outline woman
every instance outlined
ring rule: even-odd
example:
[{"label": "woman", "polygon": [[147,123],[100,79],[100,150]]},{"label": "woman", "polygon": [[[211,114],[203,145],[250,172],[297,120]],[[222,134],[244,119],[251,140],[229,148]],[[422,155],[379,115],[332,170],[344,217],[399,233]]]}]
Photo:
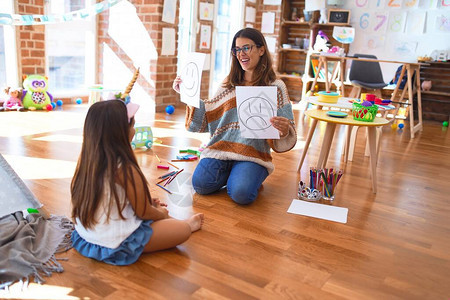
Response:
[{"label": "woman", "polygon": [[[276,152],[286,152],[294,147],[297,139],[293,117],[292,108],[284,81],[278,80],[272,66],[272,61],[263,35],[258,30],[251,28],[246,28],[237,32],[233,39],[231,51],[232,61],[230,72],[212,99],[201,101],[199,109],[187,105],[186,122],[186,127],[189,131],[198,132],[210,131],[211,139],[201,156],[201,160],[193,174],[192,183],[195,190],[198,194],[210,194],[226,186],[228,194],[237,204],[250,204],[256,199],[259,189],[266,178],[274,169],[271,156],[271,148]],[[277,86],[277,116],[270,118],[271,123],[280,133],[280,139],[272,140],[242,138],[240,134],[236,104],[236,86]],[[174,82],[173,88],[178,92],[181,80],[178,76]]]}]

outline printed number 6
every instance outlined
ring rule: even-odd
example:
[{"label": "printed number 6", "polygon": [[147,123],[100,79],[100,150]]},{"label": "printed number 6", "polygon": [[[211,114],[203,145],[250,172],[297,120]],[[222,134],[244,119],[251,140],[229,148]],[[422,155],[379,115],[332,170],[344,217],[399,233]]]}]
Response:
[{"label": "printed number 6", "polygon": [[369,13],[365,13],[361,15],[360,20],[360,26],[363,30],[364,29],[368,28],[369,24],[369,15],[370,17]]}]

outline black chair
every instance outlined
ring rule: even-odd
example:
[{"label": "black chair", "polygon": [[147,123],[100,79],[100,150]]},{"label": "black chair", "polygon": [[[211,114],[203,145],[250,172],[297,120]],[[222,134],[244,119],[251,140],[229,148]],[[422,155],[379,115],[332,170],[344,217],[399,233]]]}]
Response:
[{"label": "black chair", "polygon": [[[367,90],[371,93],[375,94],[377,97],[382,98],[381,94],[381,90],[389,84],[384,82],[382,73],[381,68],[379,62],[373,62],[365,61],[353,60],[350,69],[349,80],[352,82],[353,88],[349,96],[355,98],[360,98],[361,90],[363,89]],[[354,54],[354,57],[360,58],[373,59],[377,59],[377,57],[373,55],[359,54]]]}]

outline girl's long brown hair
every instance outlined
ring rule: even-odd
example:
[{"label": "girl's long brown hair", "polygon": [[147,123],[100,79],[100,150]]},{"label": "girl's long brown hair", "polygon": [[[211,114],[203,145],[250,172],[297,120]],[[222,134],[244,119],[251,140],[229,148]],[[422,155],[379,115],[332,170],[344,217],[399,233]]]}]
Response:
[{"label": "girl's long brown hair", "polygon": [[[78,218],[85,228],[90,228],[98,222],[95,218],[96,211],[99,207],[104,189],[104,178],[108,179],[109,188],[113,196],[110,200],[107,211],[108,219],[113,205],[117,207],[121,218],[124,219],[122,212],[126,204],[125,199],[119,199],[115,185],[119,174],[123,177],[125,194],[127,194],[127,183],[131,182],[136,195],[136,181],[141,179],[146,199],[144,211],[148,202],[151,206],[151,198],[146,179],[139,167],[137,161],[130,144],[129,137],[130,128],[134,122],[128,122],[126,106],[122,100],[109,100],[95,103],[90,107],[86,117],[83,132],[83,140],[81,152],[71,184],[72,219]],[[138,170],[139,178],[134,178],[133,169]]]},{"label": "girl's long brown hair", "polygon": [[[272,60],[264,37],[261,32],[253,28],[246,28],[237,32],[234,37],[231,48],[232,50],[236,45],[236,39],[240,37],[243,38],[247,38],[253,41],[258,48],[263,47],[265,49],[264,53],[260,58],[260,60],[256,68],[253,73],[253,77],[250,84],[254,86],[266,86],[271,84],[276,79],[276,75],[272,65]],[[222,86],[226,88],[230,88],[244,84],[244,74],[245,72],[242,68],[237,57],[232,55],[231,69]]]}]

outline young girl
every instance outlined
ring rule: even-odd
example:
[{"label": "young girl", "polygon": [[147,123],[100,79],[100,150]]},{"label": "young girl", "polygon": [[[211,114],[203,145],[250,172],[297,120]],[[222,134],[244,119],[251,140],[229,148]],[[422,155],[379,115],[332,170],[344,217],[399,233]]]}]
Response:
[{"label": "young girl", "polygon": [[201,228],[203,221],[203,214],[196,214],[186,221],[171,219],[164,204],[151,197],[146,179],[138,165],[130,144],[135,132],[134,127],[134,116],[138,106],[132,103],[126,104],[120,100],[109,100],[95,103],[90,108],[86,117],[83,133],[84,137],[81,152],[71,186],[72,206],[72,217],[75,223],[75,230],[72,235],[73,247],[84,256],[115,265],[128,265],[136,262],[141,254],[171,248],[186,241],[193,232]]},{"label": "young girl", "polygon": [[[196,192],[200,194],[210,194],[226,186],[229,195],[234,202],[241,204],[249,204],[256,200],[259,189],[266,178],[274,169],[271,154],[271,149],[277,152],[286,152],[295,146],[297,138],[291,105],[286,87],[283,81],[277,78],[272,66],[272,60],[264,37],[260,31],[252,28],[246,28],[237,32],[233,38],[231,51],[232,59],[230,72],[212,99],[200,101],[200,108],[187,106],[186,121],[186,127],[189,131],[200,132],[210,132],[211,138],[192,177],[192,183]],[[277,116],[271,118],[271,123],[280,133],[280,139],[249,139],[241,138],[236,107],[236,86],[277,86]],[[174,81],[173,86],[176,91],[180,91],[181,78],[177,77]]]}]

